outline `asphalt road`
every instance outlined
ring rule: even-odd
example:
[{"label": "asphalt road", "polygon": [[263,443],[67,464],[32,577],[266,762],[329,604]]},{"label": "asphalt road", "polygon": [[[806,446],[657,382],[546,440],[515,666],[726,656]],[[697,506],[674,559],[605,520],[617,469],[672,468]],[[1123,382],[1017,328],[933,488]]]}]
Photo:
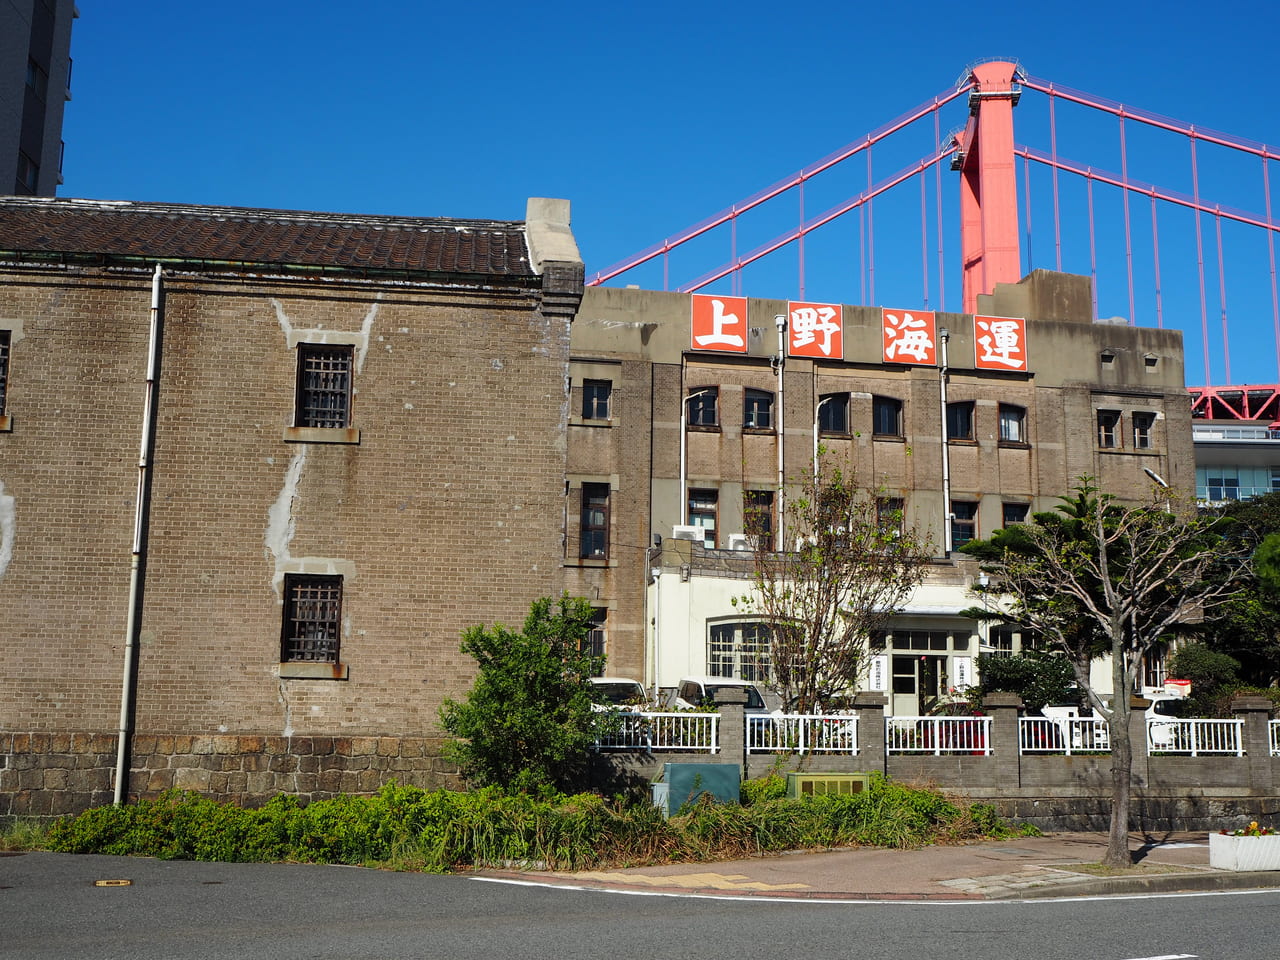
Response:
[{"label": "asphalt road", "polygon": [[[35,853],[0,857],[0,957],[27,960],[170,960],[294,960],[327,958],[544,958],[624,960],[750,958],[898,960],[1117,960],[1196,958],[1219,960],[1276,960],[1280,955],[1280,891],[1101,900],[941,903],[786,902],[633,895],[493,883],[466,877],[387,873],[348,867],[216,864]],[[103,880],[131,880],[128,886],[96,886]]]}]

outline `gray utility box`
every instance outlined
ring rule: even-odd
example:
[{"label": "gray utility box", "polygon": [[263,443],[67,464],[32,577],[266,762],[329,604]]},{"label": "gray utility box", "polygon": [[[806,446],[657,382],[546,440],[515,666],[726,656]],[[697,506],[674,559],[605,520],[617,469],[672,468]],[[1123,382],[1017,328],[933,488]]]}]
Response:
[{"label": "gray utility box", "polygon": [[684,806],[697,800],[702,794],[709,793],[717,803],[740,803],[741,766],[736,764],[698,763],[678,763],[668,762],[663,764],[663,781],[652,785],[654,803],[663,809],[665,815],[670,816],[676,813]]}]

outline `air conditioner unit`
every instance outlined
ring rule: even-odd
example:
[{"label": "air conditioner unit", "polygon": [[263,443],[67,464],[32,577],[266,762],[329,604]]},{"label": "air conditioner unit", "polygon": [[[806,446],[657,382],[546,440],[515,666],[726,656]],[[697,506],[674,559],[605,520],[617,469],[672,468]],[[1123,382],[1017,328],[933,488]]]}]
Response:
[{"label": "air conditioner unit", "polygon": [[728,549],[732,550],[747,551],[753,549],[752,539],[749,535],[743,534],[730,534],[728,537]]},{"label": "air conditioner unit", "polygon": [[842,774],[828,773],[807,774],[797,773],[787,773],[787,797],[792,798],[829,794],[852,794],[864,792],[869,785],[871,773]]},{"label": "air conditioner unit", "polygon": [[673,539],[700,542],[704,540],[703,532],[701,527],[692,525],[674,525],[672,535]]}]

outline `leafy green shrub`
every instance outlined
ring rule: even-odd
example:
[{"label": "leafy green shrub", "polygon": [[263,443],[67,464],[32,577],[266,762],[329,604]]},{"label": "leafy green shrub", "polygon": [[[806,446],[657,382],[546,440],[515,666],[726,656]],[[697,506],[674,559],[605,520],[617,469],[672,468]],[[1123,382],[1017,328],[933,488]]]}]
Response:
[{"label": "leafy green shrub", "polygon": [[475,658],[480,671],[465,701],[446,700],[440,714],[442,726],[455,738],[446,748],[468,782],[528,792],[569,789],[579,780],[596,737],[596,727],[606,715],[592,711],[589,679],[603,667],[603,659],[583,652],[593,612],[587,600],[564,596],[554,611],[550,598],[535,600],[519,634],[500,624],[489,630],[477,625],[464,632],[461,650]]},{"label": "leafy green shrub", "polygon": [[782,799],[786,796],[787,786],[786,778],[779,774],[775,773],[756,779],[743,780],[740,787],[741,803],[748,806],[772,800]]},{"label": "leafy green shrub", "polygon": [[729,859],[783,850],[860,845],[904,847],[987,836],[1008,837],[1015,832],[986,805],[961,806],[933,791],[913,788],[876,775],[864,793],[786,799],[784,778],[774,775],[743,789],[754,798],[748,805],[714,804],[707,796],[668,820],[652,804],[607,800],[595,794],[537,796],[488,788],[474,792],[430,791],[390,783],[371,797],[342,796],[301,806],[294,797],[278,796],[259,809],[243,809],[189,793],[174,792],[132,806],[95,808],[76,817],[56,821],[48,831],[48,850],[222,861],[293,861],[359,864],[428,871],[515,864],[560,869]]}]

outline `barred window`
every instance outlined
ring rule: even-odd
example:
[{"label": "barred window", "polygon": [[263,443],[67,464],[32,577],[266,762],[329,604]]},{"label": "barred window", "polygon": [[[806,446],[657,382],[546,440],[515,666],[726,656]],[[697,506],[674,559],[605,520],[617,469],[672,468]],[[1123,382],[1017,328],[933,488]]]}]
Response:
[{"label": "barred window", "polygon": [[[580,646],[580,652],[589,657],[602,659],[606,656],[608,609],[601,607],[593,607],[591,618],[588,624],[588,631]],[[599,670],[596,675],[601,675]]]},{"label": "barred window", "polygon": [[770,648],[767,625],[756,622],[740,622],[711,625],[708,643],[708,674],[712,676],[764,682],[768,680],[770,671]]},{"label": "barred window", "polygon": [[0,417],[5,413],[6,404],[11,338],[11,330],[0,330]]},{"label": "barred window", "polygon": [[298,348],[298,371],[295,427],[344,428],[350,426],[353,347],[312,344],[300,344]]},{"label": "barred window", "polygon": [[281,651],[281,662],[315,662],[338,663],[343,577],[334,575],[301,575],[287,574],[285,578],[285,591]]}]

